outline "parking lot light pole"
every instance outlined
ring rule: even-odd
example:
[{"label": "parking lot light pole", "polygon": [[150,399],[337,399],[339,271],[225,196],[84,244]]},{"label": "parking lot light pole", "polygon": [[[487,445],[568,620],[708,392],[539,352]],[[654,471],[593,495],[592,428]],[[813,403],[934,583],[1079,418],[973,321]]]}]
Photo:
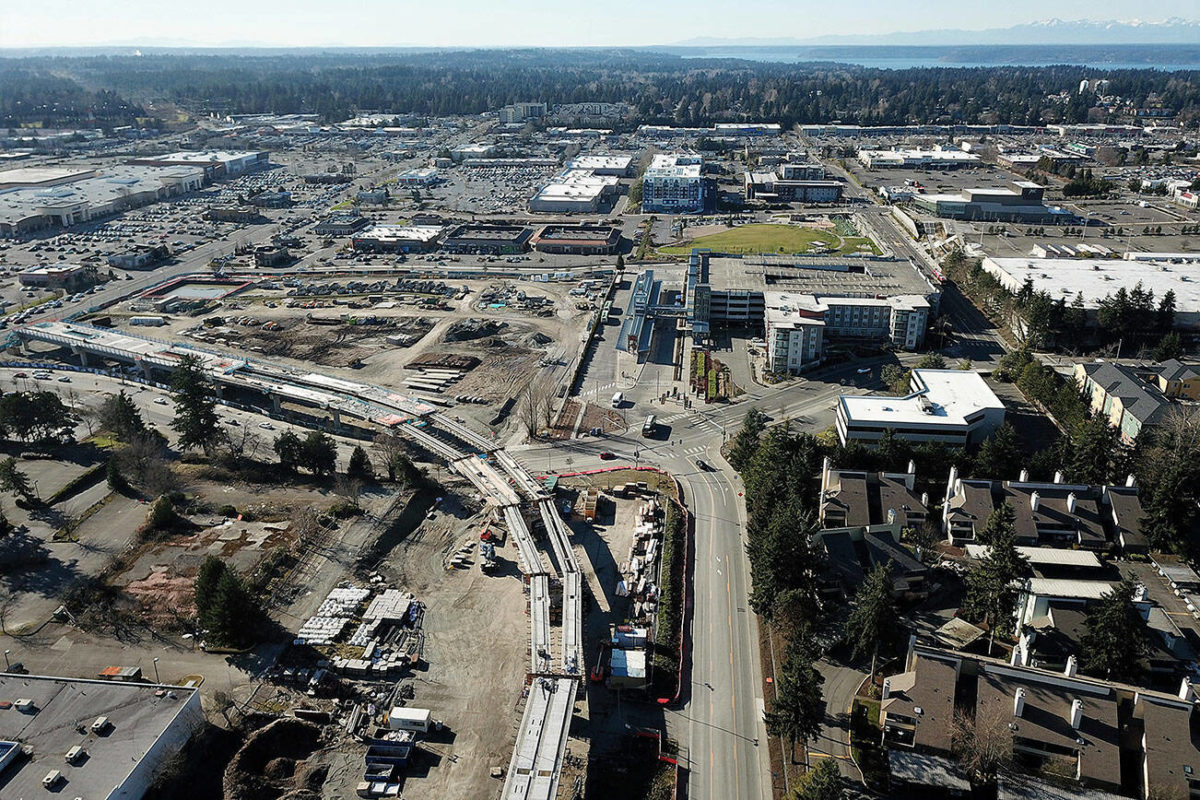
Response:
[{"label": "parking lot light pole", "polygon": [[6,649],[4,650],[5,666],[6,670],[10,668],[10,662],[9,658],[11,650]]},{"label": "parking lot light pole", "polygon": [[159,660],[158,656],[152,659],[155,673],[155,683],[160,684],[159,674],[157,665]]}]

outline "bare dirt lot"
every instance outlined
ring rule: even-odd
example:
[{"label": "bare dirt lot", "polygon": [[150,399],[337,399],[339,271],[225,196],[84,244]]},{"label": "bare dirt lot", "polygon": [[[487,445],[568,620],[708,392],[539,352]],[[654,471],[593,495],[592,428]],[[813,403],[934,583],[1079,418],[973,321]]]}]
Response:
[{"label": "bare dirt lot", "polygon": [[435,326],[437,319],[428,317],[389,317],[386,324],[373,325],[344,323],[325,317],[292,316],[279,319],[270,326],[207,325],[192,337],[202,341],[236,340],[244,349],[272,358],[292,359],[332,367],[352,367],[390,344],[389,338],[416,343]]}]

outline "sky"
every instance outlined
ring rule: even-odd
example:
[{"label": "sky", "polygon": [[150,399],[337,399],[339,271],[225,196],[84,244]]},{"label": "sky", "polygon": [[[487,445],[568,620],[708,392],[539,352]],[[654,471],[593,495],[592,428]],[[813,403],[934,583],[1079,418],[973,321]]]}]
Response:
[{"label": "sky", "polygon": [[826,34],[872,34],[952,28],[970,30],[1003,27],[1054,17],[1061,19],[1161,19],[1173,16],[1195,18],[1197,0],[1061,0],[1051,5],[1042,0],[1008,0],[1002,3],[980,3],[961,0],[842,0],[833,14],[828,0],[618,0],[578,2],[555,0],[358,0],[348,3],[318,0],[89,0],[61,5],[43,0],[0,0],[0,47],[32,47],[110,45],[177,46],[598,46],[667,44],[697,37],[793,37],[803,39]]}]

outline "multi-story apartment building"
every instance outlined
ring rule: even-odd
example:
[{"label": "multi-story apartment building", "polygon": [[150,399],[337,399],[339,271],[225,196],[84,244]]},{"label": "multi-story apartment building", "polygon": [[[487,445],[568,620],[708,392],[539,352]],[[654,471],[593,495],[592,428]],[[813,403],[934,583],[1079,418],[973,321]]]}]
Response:
[{"label": "multi-story apartment building", "polygon": [[697,213],[712,210],[715,203],[715,182],[703,176],[702,158],[698,155],[670,154],[657,154],[642,177],[642,211],[650,213]]}]

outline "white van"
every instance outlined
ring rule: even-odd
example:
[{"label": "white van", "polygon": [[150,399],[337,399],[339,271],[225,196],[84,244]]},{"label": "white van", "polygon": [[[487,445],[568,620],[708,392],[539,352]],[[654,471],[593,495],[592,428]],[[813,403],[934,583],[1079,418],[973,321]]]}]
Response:
[{"label": "white van", "polygon": [[623,402],[623,394],[620,392],[618,392],[613,395],[612,399],[611,404],[613,408],[620,408]]}]

